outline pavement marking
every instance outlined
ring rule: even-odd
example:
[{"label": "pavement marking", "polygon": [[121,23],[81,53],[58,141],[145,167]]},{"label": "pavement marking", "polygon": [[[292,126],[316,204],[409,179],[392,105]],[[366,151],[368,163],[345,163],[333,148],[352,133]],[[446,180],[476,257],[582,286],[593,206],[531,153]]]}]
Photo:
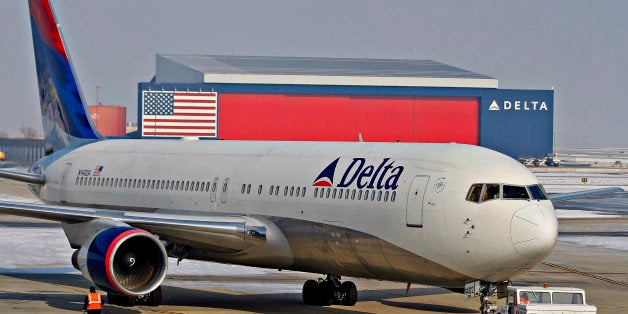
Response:
[{"label": "pavement marking", "polygon": [[555,268],[580,275],[588,277],[607,282],[613,284],[619,285],[624,287],[628,287],[628,283],[614,280],[609,278],[600,276],[585,272],[580,271],[563,266],[547,262],[543,262],[542,264]]}]

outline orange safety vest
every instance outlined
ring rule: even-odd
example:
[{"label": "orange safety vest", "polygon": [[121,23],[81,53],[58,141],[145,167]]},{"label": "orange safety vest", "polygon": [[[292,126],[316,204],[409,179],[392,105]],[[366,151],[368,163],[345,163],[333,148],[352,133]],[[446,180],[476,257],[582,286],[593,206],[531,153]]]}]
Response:
[{"label": "orange safety vest", "polygon": [[87,310],[100,310],[103,308],[102,303],[101,296],[99,293],[95,292],[90,292],[88,295],[88,303]]},{"label": "orange safety vest", "polygon": [[527,299],[523,297],[521,297],[520,300],[520,304],[524,304],[525,305],[530,304],[530,301]]}]

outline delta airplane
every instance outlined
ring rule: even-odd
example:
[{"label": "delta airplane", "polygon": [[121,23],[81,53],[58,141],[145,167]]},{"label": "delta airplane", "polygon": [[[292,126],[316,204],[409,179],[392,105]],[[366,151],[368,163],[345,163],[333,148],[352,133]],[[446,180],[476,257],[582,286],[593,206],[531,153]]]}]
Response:
[{"label": "delta airplane", "polygon": [[557,237],[557,221],[552,203],[534,175],[520,163],[498,152],[475,146],[452,144],[220,141],[104,139],[93,125],[83,103],[51,6],[47,0],[29,0],[29,6],[44,131],[46,156],[35,163],[28,172],[0,171],[0,177],[25,182],[45,205],[0,201],[0,212],[61,222],[70,245],[76,250],[70,261],[89,280],[108,293],[109,303],[131,306],[137,302],[159,306],[161,299],[161,284],[166,275],[168,257],[300,271],[324,275],[303,284],[303,303],[317,305],[354,305],[359,297],[355,283],[341,280],[341,275],[438,286],[460,292],[473,289],[481,298],[483,312],[488,310],[488,298],[507,285],[510,279],[529,270],[550,255]]}]

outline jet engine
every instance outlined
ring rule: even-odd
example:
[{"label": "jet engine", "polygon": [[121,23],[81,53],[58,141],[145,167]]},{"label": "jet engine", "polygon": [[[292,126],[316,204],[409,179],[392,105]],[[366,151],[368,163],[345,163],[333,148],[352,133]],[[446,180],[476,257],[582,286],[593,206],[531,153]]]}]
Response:
[{"label": "jet engine", "polygon": [[103,230],[91,236],[80,249],[73,254],[72,261],[74,267],[81,271],[85,277],[107,292],[129,296],[140,296],[149,293],[157,288],[165,278],[167,267],[167,254],[163,246],[157,238],[146,231],[128,226],[115,226]]}]

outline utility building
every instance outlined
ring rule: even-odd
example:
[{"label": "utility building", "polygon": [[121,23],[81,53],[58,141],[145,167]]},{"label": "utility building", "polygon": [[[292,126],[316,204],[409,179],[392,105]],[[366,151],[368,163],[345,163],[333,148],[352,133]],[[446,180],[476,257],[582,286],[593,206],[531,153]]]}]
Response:
[{"label": "utility building", "polygon": [[553,90],[525,90],[499,89],[497,79],[429,60],[403,60],[316,58],[173,55],[172,55],[157,55],[156,73],[152,81],[138,84],[138,133],[144,138],[163,137],[167,138],[196,137],[203,139],[250,140],[357,141],[360,135],[365,142],[388,142],[460,143],[484,146],[514,157],[542,157],[552,152],[553,118]]}]

